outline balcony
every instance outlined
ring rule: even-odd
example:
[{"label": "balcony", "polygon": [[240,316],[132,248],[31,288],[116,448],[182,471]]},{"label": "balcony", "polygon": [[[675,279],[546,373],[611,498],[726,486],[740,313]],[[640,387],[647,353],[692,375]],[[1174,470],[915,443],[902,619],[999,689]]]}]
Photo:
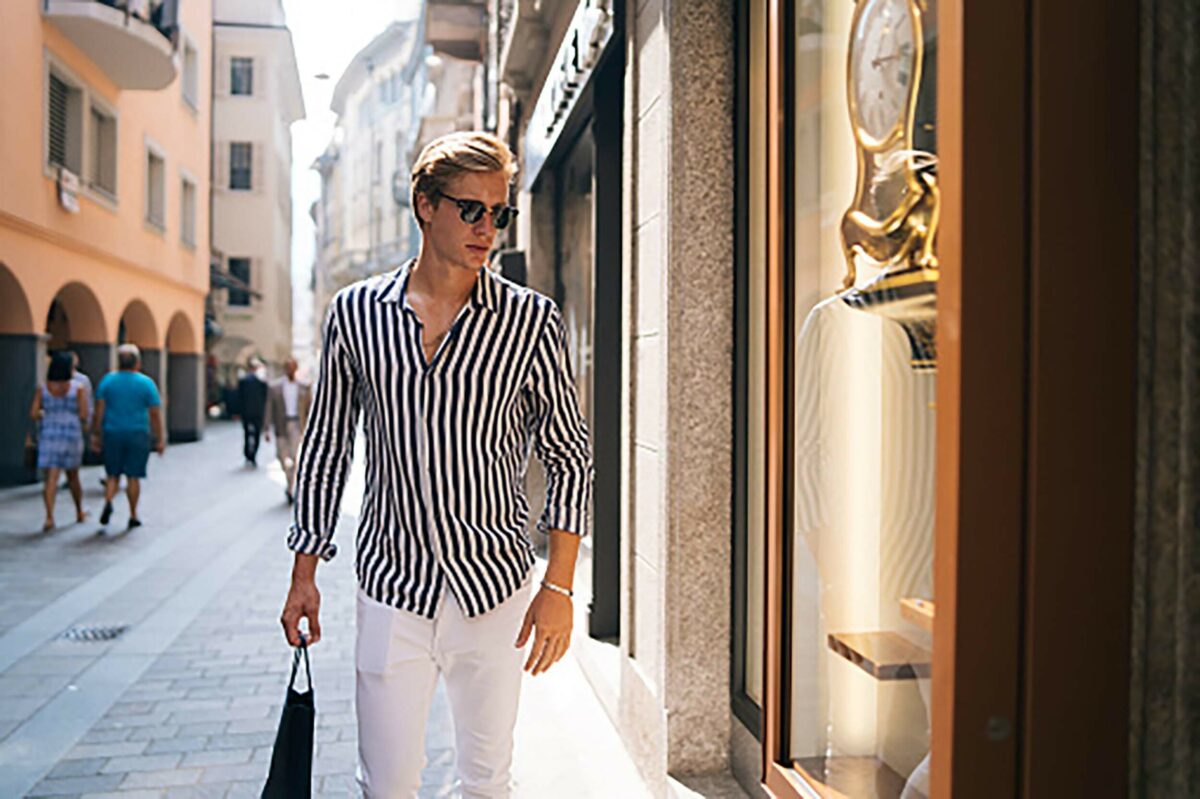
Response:
[{"label": "balcony", "polygon": [[178,0],[43,0],[43,15],[93,61],[122,90],[155,90],[165,88],[175,79],[179,71],[176,43]]},{"label": "balcony", "polygon": [[438,53],[470,61],[482,61],[486,48],[488,29],[487,4],[486,0],[426,0],[425,38],[428,44]]}]

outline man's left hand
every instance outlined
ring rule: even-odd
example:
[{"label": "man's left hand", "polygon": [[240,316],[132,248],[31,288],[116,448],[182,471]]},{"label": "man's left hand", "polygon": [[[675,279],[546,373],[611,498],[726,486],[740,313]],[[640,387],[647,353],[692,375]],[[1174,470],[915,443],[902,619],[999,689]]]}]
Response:
[{"label": "man's left hand", "polygon": [[569,597],[542,587],[535,596],[527,611],[515,647],[522,648],[529,639],[532,631],[534,641],[528,658],[523,668],[534,676],[543,673],[566,654],[569,648],[573,623],[573,605]]}]

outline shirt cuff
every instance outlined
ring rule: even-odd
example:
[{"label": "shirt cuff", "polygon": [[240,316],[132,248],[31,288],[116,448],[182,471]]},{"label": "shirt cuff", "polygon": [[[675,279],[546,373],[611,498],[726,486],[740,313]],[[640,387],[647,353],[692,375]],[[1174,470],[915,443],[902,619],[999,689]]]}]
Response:
[{"label": "shirt cuff", "polygon": [[588,513],[583,509],[568,507],[551,507],[547,506],[538,522],[538,530],[544,534],[548,534],[552,530],[557,530],[585,537],[587,533]]},{"label": "shirt cuff", "polygon": [[304,530],[294,523],[289,529],[289,533],[287,541],[288,548],[295,552],[300,554],[317,555],[326,561],[331,560],[336,555],[338,550],[337,545],[328,538],[324,538],[315,533]]}]

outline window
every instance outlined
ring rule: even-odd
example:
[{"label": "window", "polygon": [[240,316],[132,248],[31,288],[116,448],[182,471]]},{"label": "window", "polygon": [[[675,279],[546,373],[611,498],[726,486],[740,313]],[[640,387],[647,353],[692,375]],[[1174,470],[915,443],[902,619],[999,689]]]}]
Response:
[{"label": "window", "polygon": [[146,221],[159,229],[165,229],[165,206],[166,178],[165,161],[162,155],[152,149],[147,149],[146,168]]},{"label": "window", "polygon": [[252,171],[253,149],[252,144],[247,142],[231,142],[230,147],[230,167],[229,188],[235,190],[250,190],[252,186]]},{"label": "window", "polygon": [[382,160],[383,154],[381,141],[376,141],[373,154],[372,183],[379,184],[382,179]]},{"label": "window", "polygon": [[180,232],[181,240],[185,245],[194,246],[196,242],[196,183],[184,175],[181,180],[181,221]]},{"label": "window", "polygon": [[[249,258],[239,257],[229,257],[228,262],[229,273],[248,288],[251,283],[251,262]],[[250,307],[251,303],[250,293],[246,289],[229,287],[228,292],[228,306]]]},{"label": "window", "polygon": [[233,57],[231,61],[231,95],[253,96],[253,59],[244,57]]},{"label": "window", "polygon": [[116,118],[105,109],[93,103],[90,107],[88,138],[89,143],[88,158],[87,182],[90,187],[112,198],[116,196],[117,129]]},{"label": "window", "polygon": [[185,38],[183,49],[184,53],[183,58],[182,91],[183,98],[190,107],[196,110],[199,106],[199,55],[197,50],[190,40]]},{"label": "window", "polygon": [[57,72],[51,71],[49,75],[47,102],[47,163],[52,166],[62,166],[77,174],[82,174],[83,106],[83,93],[79,87],[70,83]]}]

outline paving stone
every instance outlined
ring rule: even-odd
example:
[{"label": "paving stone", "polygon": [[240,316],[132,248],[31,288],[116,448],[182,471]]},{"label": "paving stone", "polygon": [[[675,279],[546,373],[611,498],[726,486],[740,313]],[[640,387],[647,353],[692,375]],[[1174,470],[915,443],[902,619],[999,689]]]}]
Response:
[{"label": "paving stone", "polygon": [[200,781],[205,784],[220,783],[229,783],[244,780],[258,780],[260,785],[265,781],[268,769],[266,764],[258,763],[246,763],[237,765],[214,765],[204,769]]},{"label": "paving stone", "polygon": [[147,741],[118,741],[98,744],[83,744],[77,745],[68,753],[67,757],[73,759],[79,759],[97,757],[104,757],[108,758],[115,757],[138,755],[144,751],[147,745]]},{"label": "paving stone", "polygon": [[223,733],[228,725],[223,721],[212,721],[210,722],[204,722],[184,724],[180,725],[178,729],[178,735],[187,737],[219,735]]},{"label": "paving stone", "polygon": [[127,740],[134,741],[144,741],[173,738],[180,734],[180,725],[151,725],[149,726],[127,728],[128,736]]},{"label": "paving stone", "polygon": [[111,730],[92,730],[86,733],[80,740],[80,744],[95,744],[115,742],[127,740],[133,731],[132,729],[115,729]]},{"label": "paving stone", "polygon": [[165,738],[152,740],[146,750],[146,754],[171,753],[189,753],[202,751],[207,747],[208,737],[204,736]]},{"label": "paving stone", "polygon": [[181,753],[173,752],[172,753],[146,754],[136,756],[112,758],[102,769],[102,773],[148,772],[165,770],[174,768],[182,758]]},{"label": "paving stone", "polygon": [[79,799],[161,799],[163,795],[162,791],[158,789],[146,789],[142,790],[116,791],[97,793],[90,793],[82,795]]},{"label": "paving stone", "polygon": [[262,787],[262,783],[258,780],[253,782],[242,782],[236,783],[230,786],[226,795],[226,799],[260,799]]},{"label": "paving stone", "polygon": [[156,771],[135,772],[125,775],[124,780],[121,784],[121,789],[150,788],[163,788],[173,786],[190,785],[196,783],[201,773],[200,769],[186,769],[179,768]]},{"label": "paving stone", "polygon": [[221,749],[217,750],[190,752],[186,755],[180,765],[186,767],[203,767],[221,765],[241,765],[250,762],[254,762],[252,756],[254,750],[248,749]]},{"label": "paving stone", "polygon": [[207,750],[232,748],[250,748],[265,745],[273,745],[276,733],[270,732],[259,732],[243,734],[215,736],[211,737],[206,747]]},{"label": "paving stone", "polygon": [[227,733],[232,734],[236,734],[262,732],[274,732],[278,727],[278,712],[269,717],[257,719],[246,719],[233,721],[228,725]]},{"label": "paving stone", "polygon": [[223,785],[196,785],[194,786],[184,786],[168,788],[163,795],[164,799],[223,799],[228,791],[227,787]]},{"label": "paving stone", "polygon": [[109,762],[109,758],[101,757],[60,761],[46,776],[52,778],[88,776],[99,774],[104,765]]},{"label": "paving stone", "polygon": [[90,776],[55,778],[47,778],[38,783],[29,794],[32,796],[73,796],[85,793],[109,791],[118,787],[123,779],[123,775],[96,775]]}]

